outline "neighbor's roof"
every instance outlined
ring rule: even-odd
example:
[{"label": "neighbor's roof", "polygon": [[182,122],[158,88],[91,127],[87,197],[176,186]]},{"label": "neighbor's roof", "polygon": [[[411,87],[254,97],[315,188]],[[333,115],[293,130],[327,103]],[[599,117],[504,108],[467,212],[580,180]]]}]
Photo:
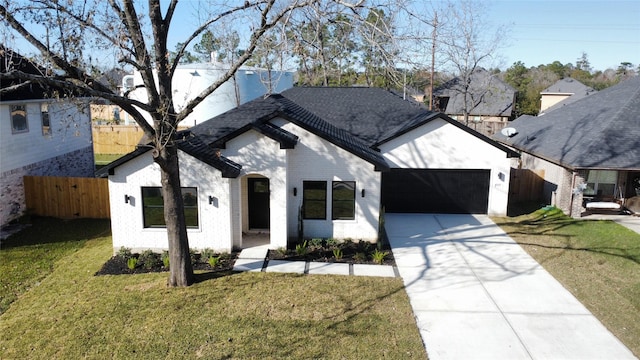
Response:
[{"label": "neighbor's roof", "polygon": [[497,133],[494,138],[515,148],[572,169],[640,169],[640,77],[637,76],[538,117],[526,116],[519,117],[509,125],[517,130],[516,136],[509,138]]},{"label": "neighbor's roof", "polygon": [[[496,76],[484,69],[480,68],[471,74],[469,88],[467,91],[467,99],[469,115],[476,116],[505,116],[510,117],[513,111],[515,98],[515,89],[502,81]],[[449,97],[448,103],[444,112],[449,115],[454,115],[463,114],[464,106],[465,102],[462,79],[458,77],[446,82],[434,90],[434,97]]]},{"label": "neighbor's roof", "polygon": [[563,78],[541,92],[541,96],[548,95],[564,95],[569,97],[550,107],[544,110],[544,114],[554,110],[598,92],[592,88],[585,85],[579,81],[572,78]]},{"label": "neighbor's roof", "polygon": [[[3,75],[0,79],[0,88],[3,89],[23,83],[23,85],[7,93],[3,93],[0,97],[0,101],[27,100],[32,100],[47,99],[72,95],[75,96],[81,96],[76,92],[72,92],[68,90],[37,83],[27,82],[21,80],[7,79]],[[3,74],[15,70],[34,75],[43,75],[47,73],[46,69],[38,65],[34,62],[11,49],[7,48],[0,44],[0,73]]]}]

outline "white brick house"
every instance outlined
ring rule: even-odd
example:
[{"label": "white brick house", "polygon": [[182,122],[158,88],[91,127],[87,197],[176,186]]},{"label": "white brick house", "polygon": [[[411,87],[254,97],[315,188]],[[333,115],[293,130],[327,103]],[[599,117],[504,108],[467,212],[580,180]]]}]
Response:
[{"label": "white brick house", "polygon": [[[23,176],[51,176],[94,177],[94,161],[89,103],[86,98],[67,98],[60,94],[59,98],[52,97],[50,93],[54,89],[46,89],[36,84],[31,84],[3,94],[0,101],[0,226],[4,226],[24,214],[26,210]],[[0,71],[5,73],[10,66],[28,73],[41,73],[39,69],[16,54],[5,50],[2,54]],[[1,84],[2,88],[7,88],[15,84],[9,80],[3,79]]]},{"label": "white brick house", "polygon": [[[270,248],[284,247],[296,241],[300,236],[377,241],[381,208],[396,212],[476,212],[500,215],[506,214],[511,151],[440,113],[431,112],[382,89],[360,88],[294,88],[281,94],[250,102],[181,133],[180,152],[181,183],[185,197],[190,248],[228,250],[245,247],[243,235],[253,230],[268,231]],[[147,149],[142,147],[101,170],[109,177],[114,251],[123,246],[135,249],[167,249],[166,230],[155,220],[153,207],[158,205],[159,170]],[[467,207],[466,202],[476,202]]]}]

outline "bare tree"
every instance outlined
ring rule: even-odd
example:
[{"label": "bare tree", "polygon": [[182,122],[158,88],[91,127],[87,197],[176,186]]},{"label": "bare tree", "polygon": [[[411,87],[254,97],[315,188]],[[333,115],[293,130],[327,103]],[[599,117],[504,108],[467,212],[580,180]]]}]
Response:
[{"label": "bare tree", "polygon": [[[178,19],[173,19],[179,1],[162,2],[158,0],[150,0],[143,5],[132,0],[86,1],[35,0],[28,2],[3,0],[0,6],[0,14],[3,24],[28,42],[50,62],[56,70],[52,75],[31,75],[15,69],[2,74],[3,78],[38,83],[68,89],[80,94],[107,99],[128,113],[143,130],[151,148],[154,161],[161,168],[161,180],[171,267],[168,282],[169,286],[187,286],[193,283],[193,270],[190,262],[189,248],[180,182],[177,145],[181,140],[176,136],[178,123],[187,117],[201,101],[232,77],[239,67],[249,59],[265,34],[278,24],[286,22],[294,11],[316,2],[315,0],[252,0],[232,2],[211,2],[201,8],[199,13],[200,23],[195,25],[172,57],[167,49],[170,29]],[[225,74],[189,102],[178,113],[172,101],[172,78],[187,48],[206,31],[223,22],[239,26],[238,34],[246,34],[245,51],[234,59]],[[115,48],[120,63],[125,64],[140,72],[147,95],[146,102],[131,99],[128,92],[121,95],[97,81],[91,74],[91,58],[84,55],[97,52]],[[334,0],[344,6],[354,8],[359,2],[350,3],[346,0]],[[149,112],[152,122],[146,122],[142,112]],[[179,26],[191,25],[194,19],[190,19]],[[44,27],[49,30],[45,35],[41,31]],[[48,37],[52,39],[53,46],[49,45]]]},{"label": "bare tree", "polygon": [[477,71],[484,67],[491,65],[490,61],[496,58],[496,52],[501,45],[504,38],[504,28],[500,27],[493,31],[484,20],[487,10],[482,3],[471,0],[448,2],[446,11],[439,11],[439,23],[441,24],[437,47],[445,62],[445,66],[451,69],[458,80],[454,91],[459,92],[462,98],[462,107],[465,125],[469,125],[469,111],[481,101],[485,94],[477,91],[482,88],[490,89],[486,86],[476,87],[475,92],[472,86],[472,79]]}]

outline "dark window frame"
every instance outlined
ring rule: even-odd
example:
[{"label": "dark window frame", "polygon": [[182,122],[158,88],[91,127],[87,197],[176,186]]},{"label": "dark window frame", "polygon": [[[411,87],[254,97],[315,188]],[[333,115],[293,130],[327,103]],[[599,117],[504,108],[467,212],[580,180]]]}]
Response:
[{"label": "dark window frame", "polygon": [[[164,218],[164,202],[162,196],[162,191],[161,187],[153,186],[143,186],[141,190],[143,225],[144,228],[166,228],[166,224]],[[199,216],[197,187],[182,187],[181,189],[183,198],[186,224],[188,229],[199,229]],[[157,195],[151,197],[151,192],[155,192]]]},{"label": "dark window frame", "polygon": [[44,136],[51,136],[50,118],[48,110],[48,104],[46,103],[42,103],[40,107],[41,116],[42,134]]},{"label": "dark window frame", "polygon": [[[332,181],[332,220],[355,220],[356,187],[356,181]],[[340,188],[342,187],[347,189],[341,190]],[[336,193],[340,190],[340,194]]]},{"label": "dark window frame", "polygon": [[[327,181],[317,181],[303,181],[303,208],[302,215],[304,220],[326,220],[327,208]],[[319,208],[322,208],[322,214],[320,214]],[[320,196],[322,194],[325,196]]]},{"label": "dark window frame", "polygon": [[[29,132],[28,118],[27,113],[27,109],[26,105],[22,104],[23,105],[10,105],[10,114],[11,128],[12,134],[26,133]],[[20,122],[24,122],[24,129],[16,123],[16,116],[21,116]]]}]

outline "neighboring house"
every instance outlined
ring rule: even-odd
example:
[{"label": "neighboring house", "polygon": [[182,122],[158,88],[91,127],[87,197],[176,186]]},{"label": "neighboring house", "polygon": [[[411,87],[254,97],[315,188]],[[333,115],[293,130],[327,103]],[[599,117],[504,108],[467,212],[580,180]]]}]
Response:
[{"label": "neighboring house", "polygon": [[[91,108],[92,122],[99,124],[119,124],[121,119],[124,114],[117,105],[113,105],[107,100],[99,98],[92,99]],[[105,85],[118,94],[122,94],[123,84],[123,78],[129,74],[121,69],[114,68],[107,71],[100,76],[97,81]]]},{"label": "neighboring house", "polygon": [[[94,164],[89,103],[86,99],[74,97],[67,98],[61,90],[48,88],[35,84],[28,84],[0,96],[0,225],[4,225],[16,219],[26,212],[26,208],[23,181],[23,176],[53,176],[94,177]],[[2,48],[0,52],[0,72],[4,73],[14,69],[33,74],[40,74],[45,71],[11,50]],[[2,79],[0,85],[3,89],[17,85],[17,81]]]},{"label": "neighboring house", "polygon": [[579,217],[586,202],[593,201],[608,203],[622,202],[629,198],[640,194],[640,77],[635,77],[566,105],[538,117],[523,116],[512,122],[510,126],[515,129],[516,134],[509,137],[497,134],[494,138],[520,151],[521,157],[519,167],[527,169],[545,169],[544,197],[547,202],[560,208],[568,215]]},{"label": "neighboring house", "polygon": [[[470,75],[468,85],[463,78],[457,77],[446,82],[434,90],[434,108],[463,123],[467,121],[469,126],[486,135],[490,135],[498,132],[507,125],[508,121],[513,120],[513,113],[516,97],[516,91],[509,85],[500,80],[497,76],[493,75],[485,69],[479,68]],[[465,111],[468,116],[465,120]]]},{"label": "neighboring house", "polygon": [[[243,234],[253,230],[268,231],[270,248],[284,247],[302,237],[313,237],[377,241],[381,209],[391,212],[424,212],[506,214],[511,156],[518,156],[513,151],[447,117],[385,90],[370,88],[297,88],[254,100],[180,133],[179,158],[190,247],[224,250],[243,247]],[[111,201],[113,245],[115,251],[123,246],[135,249],[167,249],[167,235],[163,225],[159,167],[154,163],[149,148],[143,146],[101,170],[99,175],[108,176]]]},{"label": "neighboring house", "polygon": [[540,114],[544,114],[576,101],[597,92],[597,91],[572,78],[563,78],[541,92],[541,105]]},{"label": "neighboring house", "polygon": [[[246,102],[268,94],[281,92],[293,86],[294,73],[290,72],[272,71],[255,67],[241,66],[234,76],[201,102],[179,125],[183,127],[190,127],[196,125]],[[186,104],[219,79],[228,71],[229,65],[217,62],[195,63],[178,65],[174,74],[172,84],[174,106],[178,112],[182,110]],[[143,85],[142,77],[137,70],[133,75],[125,76],[123,80],[125,89]],[[140,88],[132,92],[130,97],[147,102],[146,89]],[[123,119],[125,124],[132,124],[133,120],[125,112]]]}]

